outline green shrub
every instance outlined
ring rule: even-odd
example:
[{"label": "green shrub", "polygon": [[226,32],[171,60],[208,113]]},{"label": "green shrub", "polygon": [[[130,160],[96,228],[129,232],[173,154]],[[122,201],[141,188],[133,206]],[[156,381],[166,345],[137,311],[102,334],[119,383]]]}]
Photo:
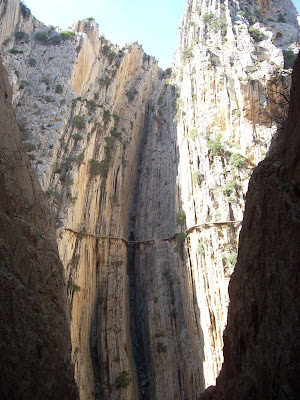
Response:
[{"label": "green shrub", "polygon": [[111,116],[111,114],[109,110],[104,110],[103,115],[103,120],[105,125],[106,125],[110,122]]},{"label": "green shrub", "polygon": [[133,101],[135,96],[138,92],[134,87],[132,88],[127,92],[126,93],[127,96],[129,101]]},{"label": "green shrub", "polygon": [[159,96],[157,103],[159,105],[161,105],[163,102],[163,96]]},{"label": "green shrub", "polygon": [[13,55],[18,54],[23,54],[23,51],[15,49],[10,49],[9,52],[11,54],[15,54]]},{"label": "green shrub", "polygon": [[105,75],[98,80],[100,86],[107,86],[111,83],[112,79],[107,75]]},{"label": "green shrub", "polygon": [[120,120],[119,114],[118,116],[115,112],[112,116],[116,125],[117,125]]},{"label": "green shrub", "polygon": [[183,225],[185,223],[186,219],[186,215],[184,211],[177,213],[176,216],[176,223],[179,225]]},{"label": "green shrub", "polygon": [[131,379],[128,372],[123,370],[116,378],[114,384],[117,389],[120,389],[125,388],[130,384],[131,380]]},{"label": "green shrub", "polygon": [[201,242],[198,242],[197,249],[196,248],[197,253],[202,254],[202,256],[205,252],[204,244],[203,241],[199,241]]},{"label": "green shrub", "polygon": [[49,95],[48,94],[45,98],[45,100],[48,104],[49,103],[54,101],[52,97]]},{"label": "green shrub", "polygon": [[92,17],[88,17],[87,19],[86,17],[86,20],[90,21],[94,21],[96,20]]},{"label": "green shrub", "polygon": [[24,144],[26,152],[30,152],[36,149],[36,147],[33,143],[29,142],[25,142]]},{"label": "green shrub", "polygon": [[196,186],[197,185],[201,185],[202,180],[203,182],[204,177],[200,172],[198,169],[197,171],[195,171],[192,175],[192,184]]},{"label": "green shrub", "polygon": [[240,169],[246,166],[248,162],[247,158],[242,155],[238,153],[232,153],[229,160],[229,164],[234,167]]},{"label": "green shrub", "polygon": [[186,62],[187,60],[193,56],[193,49],[192,47],[188,47],[184,49],[181,55],[181,60],[182,62]]},{"label": "green shrub", "polygon": [[225,191],[225,192],[228,197],[231,196],[231,195],[235,189],[236,185],[236,181],[234,180],[228,180],[227,182],[226,180]]},{"label": "green shrub", "polygon": [[284,64],[284,69],[288,69],[293,68],[293,65],[295,61],[296,57],[296,56],[293,51],[289,50],[283,50]]},{"label": "green shrub", "polygon": [[35,35],[35,40],[44,44],[46,44],[48,41],[48,36],[46,32],[37,32]]},{"label": "green shrub", "polygon": [[106,175],[109,169],[109,164],[107,160],[103,160],[100,162],[96,161],[98,160],[91,159],[89,163],[89,167],[90,167],[89,171],[91,176],[101,175],[104,176]]},{"label": "green shrub", "polygon": [[286,23],[286,20],[284,16],[280,13],[277,17],[277,22]]},{"label": "green shrub", "polygon": [[117,54],[115,52],[111,51],[110,51],[108,55],[108,58],[109,64],[113,64],[112,63],[117,56]]},{"label": "green shrub", "polygon": [[220,155],[224,153],[224,149],[222,144],[221,144],[220,140],[216,139],[217,140],[209,140],[207,144],[209,150],[211,155],[214,156]]},{"label": "green shrub", "polygon": [[156,349],[158,353],[165,353],[167,350],[167,346],[162,343],[163,342],[158,342],[156,346]]},{"label": "green shrub", "polygon": [[83,163],[84,157],[84,153],[83,152],[78,155],[76,160],[79,165]]},{"label": "green shrub", "polygon": [[214,18],[216,18],[214,14],[211,11],[210,13],[204,14],[202,18],[203,21],[205,25],[209,24]]},{"label": "green shrub", "polygon": [[56,35],[48,39],[48,44],[51,45],[60,45],[61,43],[61,37],[60,35]]},{"label": "green shrub", "polygon": [[29,66],[34,67],[35,66],[37,62],[36,62],[35,58],[29,58],[28,62]]},{"label": "green shrub", "polygon": [[189,139],[194,140],[199,136],[198,131],[198,129],[194,128],[192,128],[189,133],[188,136]]},{"label": "green shrub", "polygon": [[50,74],[46,74],[42,76],[42,82],[46,84],[47,85],[49,85],[51,81],[51,77]]},{"label": "green shrub", "polygon": [[18,40],[28,40],[28,36],[29,38],[28,34],[22,31],[17,32],[15,34],[15,38]]},{"label": "green shrub", "polygon": [[73,31],[63,31],[60,35],[61,40],[73,40],[75,37],[75,32]]},{"label": "green shrub", "polygon": [[20,2],[20,11],[22,15],[24,18],[28,16],[31,13],[29,8],[21,1]]},{"label": "green shrub", "polygon": [[186,232],[181,232],[177,234],[176,237],[176,241],[177,245],[178,245],[182,244],[185,240],[187,235],[186,236]]},{"label": "green shrub", "polygon": [[80,130],[84,129],[85,127],[85,121],[83,116],[77,115],[73,117],[72,124],[74,127]]},{"label": "green shrub", "polygon": [[102,49],[102,53],[105,55],[108,55],[111,50],[110,51],[110,46],[108,45],[104,45]]},{"label": "green shrub", "polygon": [[55,89],[55,93],[59,94],[63,93],[63,86],[59,84],[57,85],[56,85]]},{"label": "green shrub", "polygon": [[69,277],[68,284],[68,289],[74,291],[72,292],[80,291],[80,286],[76,285],[73,281],[71,277]]},{"label": "green shrub", "polygon": [[25,87],[30,85],[30,83],[29,82],[25,80],[21,80],[19,88],[22,89],[26,88]]},{"label": "green shrub", "polygon": [[234,267],[235,267],[237,260],[237,256],[239,255],[235,252],[234,252],[230,253],[230,254],[228,258],[228,262]]},{"label": "green shrub", "polygon": [[83,139],[83,136],[77,133],[75,134],[73,134],[72,137],[75,141],[76,142]]},{"label": "green shrub", "polygon": [[79,53],[81,50],[82,46],[80,45],[79,44],[76,48],[76,52]]},{"label": "green shrub", "polygon": [[263,40],[264,38],[264,34],[257,28],[255,28],[251,26],[251,28],[250,26],[248,30],[250,34],[250,35],[254,40],[255,42],[259,42]]}]

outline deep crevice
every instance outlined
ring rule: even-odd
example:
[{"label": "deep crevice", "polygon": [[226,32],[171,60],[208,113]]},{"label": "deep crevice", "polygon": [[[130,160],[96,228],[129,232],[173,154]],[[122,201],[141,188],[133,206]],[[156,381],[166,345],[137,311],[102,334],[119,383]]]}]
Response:
[{"label": "deep crevice", "polygon": [[[142,288],[139,283],[139,259],[141,244],[135,243],[128,243],[128,256],[127,260],[129,281],[130,309],[130,330],[133,353],[136,368],[139,394],[139,400],[151,400],[153,397],[153,393],[149,356],[149,350],[147,341],[148,333],[148,329],[146,325],[147,318],[146,314],[147,301]],[[131,212],[130,225],[130,233],[129,242],[135,242],[136,239],[135,234],[136,212],[139,189],[139,184],[141,176],[141,168],[144,146],[141,142],[134,195]],[[147,126],[147,117],[146,119],[144,132],[146,138],[148,133]]]}]

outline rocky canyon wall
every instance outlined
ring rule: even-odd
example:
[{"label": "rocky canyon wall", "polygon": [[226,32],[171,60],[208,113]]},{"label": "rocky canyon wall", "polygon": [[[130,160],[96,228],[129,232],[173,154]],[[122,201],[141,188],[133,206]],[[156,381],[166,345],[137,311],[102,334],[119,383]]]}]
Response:
[{"label": "rocky canyon wall", "polygon": [[255,170],[251,178],[246,201],[246,207],[240,241],[238,261],[230,283],[230,302],[227,327],[224,334],[224,364],[216,387],[209,388],[201,398],[206,399],[259,399],[296,399],[299,394],[299,312],[300,308],[299,291],[299,115],[300,60],[298,55],[294,68],[288,121],[270,148],[269,155]]},{"label": "rocky canyon wall", "polygon": [[56,216],[57,239],[60,257],[63,262],[71,321],[72,359],[81,399],[197,399],[207,386],[214,384],[222,365],[223,330],[227,319],[228,283],[236,262],[238,240],[248,182],[253,168],[265,156],[272,137],[286,116],[291,67],[299,35],[295,8],[289,0],[277,2],[187,1],[181,22],[172,70],[161,71],[154,58],[147,56],[137,42],[121,49],[100,35],[94,19],[81,20],[67,31],[46,26],[34,19],[28,9],[21,8],[15,0],[1,1],[1,31],[3,59],[13,91],[13,101],[25,147],[41,185]]},{"label": "rocky canyon wall", "polygon": [[77,399],[78,395],[74,379],[74,372],[71,362],[70,320],[68,311],[63,266],[59,258],[55,235],[55,223],[46,199],[31,168],[21,140],[19,128],[11,102],[12,95],[7,76],[0,58],[0,114],[1,118],[0,133],[1,146],[0,153],[1,196],[0,203],[0,258],[1,302],[0,313],[1,321],[0,332],[1,352],[0,363],[1,367],[0,394],[1,399],[22,399],[26,398],[37,399]]}]

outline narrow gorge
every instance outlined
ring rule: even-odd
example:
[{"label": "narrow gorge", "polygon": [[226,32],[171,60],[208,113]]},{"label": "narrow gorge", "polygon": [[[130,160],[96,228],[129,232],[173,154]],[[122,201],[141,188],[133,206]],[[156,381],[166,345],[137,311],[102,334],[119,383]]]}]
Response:
[{"label": "narrow gorge", "polygon": [[[0,38],[2,59],[6,72],[1,72],[1,171],[2,176],[0,270],[3,309],[9,309],[13,298],[12,317],[3,312],[1,369],[3,373],[0,392],[2,399],[142,399],[149,400],[248,399],[296,399],[299,392],[295,376],[299,368],[299,257],[297,243],[299,237],[297,160],[298,104],[296,67],[294,74],[294,90],[290,99],[292,67],[298,51],[300,38],[297,11],[290,0],[187,0],[178,32],[178,41],[171,69],[161,70],[155,58],[147,55],[136,41],[121,48],[99,34],[99,27],[93,17],[79,21],[67,31],[45,25],[34,17],[24,3],[17,0],[0,0]],[[11,357],[21,352],[31,342],[33,367],[24,374],[30,357]],[[259,163],[251,179],[244,221],[245,200],[251,174]],[[41,374],[35,378],[38,361]],[[20,367],[13,374],[16,362]],[[17,351],[16,342],[23,344]],[[228,291],[230,279],[230,307]]]}]

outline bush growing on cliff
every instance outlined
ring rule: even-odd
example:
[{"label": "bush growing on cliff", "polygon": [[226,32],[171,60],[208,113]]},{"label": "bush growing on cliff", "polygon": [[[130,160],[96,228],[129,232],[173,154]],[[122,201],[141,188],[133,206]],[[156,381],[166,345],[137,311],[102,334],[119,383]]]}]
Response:
[{"label": "bush growing on cliff", "polygon": [[103,160],[100,162],[94,159],[91,159],[89,163],[89,171],[91,176],[101,175],[104,176],[106,175],[109,169],[109,164],[107,160]]},{"label": "bush growing on cliff", "polygon": [[106,125],[110,122],[111,116],[111,114],[109,110],[104,110],[103,113],[103,119],[104,125]]},{"label": "bush growing on cliff", "polygon": [[231,196],[231,195],[235,189],[236,185],[236,181],[234,180],[228,180],[227,182],[226,180],[225,191],[225,192],[228,197]]},{"label": "bush growing on cliff", "polygon": [[14,49],[10,49],[9,52],[11,54],[15,54],[13,55],[18,54],[23,54],[23,51],[21,50]]},{"label": "bush growing on cliff", "polygon": [[162,343],[163,342],[158,342],[156,348],[157,352],[160,353],[165,353],[167,350],[167,346]]},{"label": "bush growing on cliff", "polygon": [[85,128],[85,121],[83,116],[77,115],[73,117],[72,123],[73,127],[77,128],[77,129],[81,130]]},{"label": "bush growing on cliff", "polygon": [[25,87],[30,85],[30,83],[29,82],[25,80],[21,80],[19,88],[22,89],[26,88]]},{"label": "bush growing on cliff", "polygon": [[61,40],[73,40],[75,37],[75,32],[73,31],[63,31],[60,35]]},{"label": "bush growing on cliff", "polygon": [[116,378],[114,383],[116,388],[119,389],[125,388],[130,384],[131,380],[130,376],[129,378],[129,374],[127,371],[123,370]]},{"label": "bush growing on cliff", "polygon": [[187,235],[186,236],[186,232],[179,232],[181,233],[177,234],[176,239],[177,246],[181,245],[185,240]]},{"label": "bush growing on cliff", "polygon": [[35,58],[29,58],[28,62],[29,66],[34,67],[35,66],[37,62],[36,62]]},{"label": "bush growing on cliff", "polygon": [[48,44],[51,45],[60,45],[61,43],[61,36],[59,35],[55,35],[48,39]]},{"label": "bush growing on cliff", "polygon": [[228,262],[234,267],[235,267],[237,260],[237,256],[238,256],[237,252],[234,252],[230,253],[230,254],[228,258]]},{"label": "bush growing on cliff", "polygon": [[247,158],[242,155],[238,153],[232,153],[229,160],[229,164],[234,167],[240,169],[246,166],[248,162]]},{"label": "bush growing on cliff", "polygon": [[203,15],[202,19],[205,25],[209,24],[215,17],[215,15],[211,12],[209,13],[207,13]]},{"label": "bush growing on cliff", "polygon": [[296,56],[293,51],[289,50],[283,50],[284,64],[284,69],[288,69],[293,68],[293,65],[295,61],[296,57]]},{"label": "bush growing on cliff", "polygon": [[22,15],[24,18],[30,15],[31,12],[29,8],[21,1],[20,2],[20,11]]},{"label": "bush growing on cliff", "polygon": [[29,142],[25,142],[24,144],[26,152],[30,152],[36,149],[36,147],[33,143]]},{"label": "bush growing on cliff", "polygon": [[251,26],[251,28],[250,26],[248,30],[250,34],[250,35],[254,40],[255,42],[259,42],[263,40],[264,38],[264,34],[257,28],[255,28]]},{"label": "bush growing on cliff", "polygon": [[48,36],[46,32],[37,32],[35,35],[35,40],[42,43],[42,44],[46,44],[48,41]]},{"label": "bush growing on cliff", "polygon": [[57,85],[56,85],[55,89],[55,93],[59,94],[63,93],[63,86],[59,84]]},{"label": "bush growing on cliff", "polygon": [[179,225],[183,225],[185,223],[186,219],[186,215],[184,211],[177,213],[176,216],[176,223]]},{"label": "bush growing on cliff", "polygon": [[284,16],[280,13],[277,17],[277,22],[286,23],[286,20]]},{"label": "bush growing on cliff", "polygon": [[83,136],[77,133],[75,134],[72,135],[72,136],[75,141],[75,142],[79,142],[78,141],[83,139]]},{"label": "bush growing on cliff", "polygon": [[222,144],[221,144],[220,140],[216,139],[214,140],[209,140],[207,144],[209,151],[212,156],[215,156],[220,155],[224,153],[224,149]]},{"label": "bush growing on cliff", "polygon": [[22,31],[17,32],[15,34],[15,38],[18,40],[23,40],[27,41],[29,36],[28,35],[28,34]]},{"label": "bush growing on cliff", "polygon": [[203,241],[200,241],[199,243],[198,241],[197,250],[196,249],[197,253],[201,254],[202,256],[205,252],[205,250]]},{"label": "bush growing on cliff", "polygon": [[187,60],[193,56],[193,49],[192,47],[188,47],[184,49],[181,55],[181,60],[182,62],[186,62]]}]

